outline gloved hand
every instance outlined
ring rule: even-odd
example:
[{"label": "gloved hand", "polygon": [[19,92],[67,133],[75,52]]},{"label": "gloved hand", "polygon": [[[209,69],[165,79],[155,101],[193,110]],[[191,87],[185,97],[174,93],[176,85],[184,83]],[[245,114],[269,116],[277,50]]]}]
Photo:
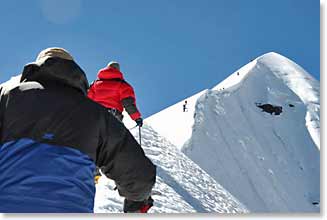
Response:
[{"label": "gloved hand", "polygon": [[147,213],[148,211],[153,205],[154,200],[150,196],[149,198],[143,201],[134,201],[125,199],[124,202],[124,213]]},{"label": "gloved hand", "polygon": [[137,126],[142,127],[143,125],[143,119],[141,118],[136,119],[135,121],[137,125]]}]

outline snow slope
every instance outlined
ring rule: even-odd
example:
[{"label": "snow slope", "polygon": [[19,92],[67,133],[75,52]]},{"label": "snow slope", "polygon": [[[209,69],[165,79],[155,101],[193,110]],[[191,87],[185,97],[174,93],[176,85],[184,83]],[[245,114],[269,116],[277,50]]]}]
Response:
[{"label": "snow slope", "polygon": [[[319,212],[320,192],[320,106],[319,83],[302,68],[290,60],[276,53],[268,53],[254,60],[237,71],[225,80],[213,88],[205,91],[198,96],[188,98],[196,104],[181,121],[176,119],[181,118],[183,101],[152,116],[146,120],[158,133],[167,138],[202,168],[253,212]],[[254,103],[270,104],[284,107],[281,115],[271,115],[258,108]],[[166,126],[167,120],[171,126]]]},{"label": "snow slope", "polygon": [[[248,212],[246,207],[239,202],[229,193],[223,188],[212,178],[192,161],[188,158],[166,139],[162,137],[150,127],[145,125],[142,130],[142,146],[146,154],[157,166],[157,181],[154,189],[153,197],[155,201],[154,206],[149,213],[188,213],[199,212],[204,213],[208,212],[229,213],[244,213]],[[96,189],[95,212],[102,213],[113,213],[122,212],[123,199],[119,196],[117,191],[114,191],[114,182],[102,176]],[[138,128],[130,129],[137,140],[138,138]]]}]

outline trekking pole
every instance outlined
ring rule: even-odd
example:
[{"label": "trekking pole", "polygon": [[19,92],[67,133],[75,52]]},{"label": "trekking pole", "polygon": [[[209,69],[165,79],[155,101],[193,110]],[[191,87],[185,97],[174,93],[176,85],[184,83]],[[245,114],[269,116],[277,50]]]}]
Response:
[{"label": "trekking pole", "polygon": [[139,142],[140,146],[142,146],[141,141],[141,127],[139,125]]}]

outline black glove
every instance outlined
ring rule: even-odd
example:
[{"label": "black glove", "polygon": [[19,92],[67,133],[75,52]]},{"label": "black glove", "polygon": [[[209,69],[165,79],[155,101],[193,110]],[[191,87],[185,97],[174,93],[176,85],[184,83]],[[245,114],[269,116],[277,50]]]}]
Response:
[{"label": "black glove", "polygon": [[143,201],[134,201],[125,199],[124,202],[124,213],[147,213],[148,211],[153,205],[154,200],[150,196],[149,198]]},{"label": "black glove", "polygon": [[136,119],[135,121],[137,125],[137,126],[142,127],[143,125],[143,119],[141,118]]}]

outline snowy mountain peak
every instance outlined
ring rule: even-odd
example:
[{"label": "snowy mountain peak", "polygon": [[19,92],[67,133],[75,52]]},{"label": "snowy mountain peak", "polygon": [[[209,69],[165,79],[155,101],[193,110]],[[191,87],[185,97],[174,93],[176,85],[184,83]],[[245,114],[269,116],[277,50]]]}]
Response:
[{"label": "snowy mountain peak", "polygon": [[294,62],[287,58],[275,52],[269,52],[255,59],[232,74],[227,78],[212,89],[222,89],[229,88],[237,84],[245,78],[249,77],[248,73],[256,73],[256,71],[250,71],[255,68],[265,67],[271,70],[264,73],[272,74],[281,79],[290,88],[306,103],[314,103],[319,102],[319,89],[318,91],[315,89],[319,88],[319,82],[315,79],[307,72],[301,67]]},{"label": "snowy mountain peak", "polygon": [[[179,148],[182,149],[183,145],[190,139],[194,123],[195,109],[195,104],[200,97],[212,92],[217,91],[223,94],[230,93],[242,86],[244,81],[249,81],[249,77],[257,81],[252,84],[257,88],[261,82],[266,81],[268,86],[263,89],[273,93],[275,89],[269,84],[269,80],[272,79],[279,81],[278,85],[286,86],[302,101],[307,109],[305,119],[308,130],[317,147],[320,148],[320,87],[319,82],[315,79],[301,67],[287,58],[275,52],[269,52],[253,60],[233,73],[224,80],[211,89],[206,89],[190,97],[186,98],[175,104],[147,118],[146,122],[158,132],[165,137]],[[187,111],[183,113],[183,105],[186,99],[188,102],[187,107]],[[125,122],[130,128],[132,123]],[[174,121],[174,126],[171,126],[171,121]],[[262,102],[260,99],[255,101]]]},{"label": "snowy mountain peak", "polygon": [[[270,52],[259,57],[236,71],[223,81],[211,89],[207,89],[178,103],[146,119],[146,123],[180,149],[240,201],[251,211],[258,212],[314,212],[319,211],[320,194],[320,108],[319,83],[297,64],[285,57],[274,52]],[[191,104],[188,112],[183,111],[183,101],[189,99]]]}]

